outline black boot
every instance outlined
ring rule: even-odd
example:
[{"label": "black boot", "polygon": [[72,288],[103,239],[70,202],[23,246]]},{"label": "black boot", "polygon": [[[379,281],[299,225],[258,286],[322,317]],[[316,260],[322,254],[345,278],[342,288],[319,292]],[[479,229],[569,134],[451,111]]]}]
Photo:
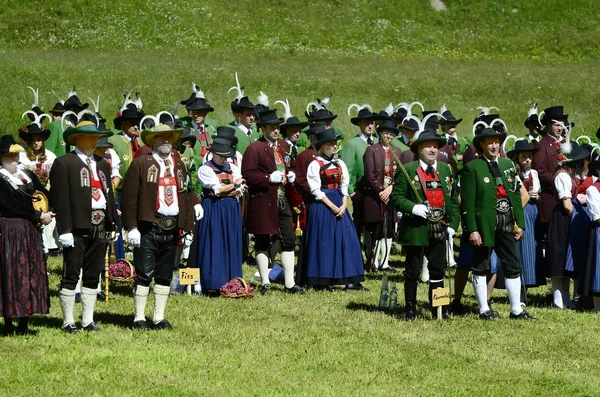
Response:
[{"label": "black boot", "polygon": [[4,324],[3,335],[5,336],[9,336],[13,335],[15,330],[14,327],[12,319],[8,317],[4,317]]},{"label": "black boot", "polygon": [[411,321],[415,320],[416,316],[416,307],[417,285],[417,280],[413,281],[405,280],[404,285],[405,298],[406,314],[406,320]]},{"label": "black boot", "polygon": [[23,317],[18,319],[18,324],[16,332],[17,335],[31,335],[35,334],[35,331],[30,330],[28,327],[29,317]]},{"label": "black boot", "polygon": [[[433,290],[439,288],[443,288],[444,284],[443,280],[441,281],[431,281],[430,279],[429,286],[429,301],[431,309],[432,317],[434,319],[438,319],[438,312],[437,307],[432,307]],[[442,306],[442,319],[448,319],[446,306]]]}]

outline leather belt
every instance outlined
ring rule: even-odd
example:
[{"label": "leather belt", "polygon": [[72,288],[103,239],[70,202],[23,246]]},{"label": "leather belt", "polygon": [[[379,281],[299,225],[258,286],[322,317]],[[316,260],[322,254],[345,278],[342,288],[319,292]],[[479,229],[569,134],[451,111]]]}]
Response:
[{"label": "leather belt", "polygon": [[427,218],[430,223],[435,223],[439,222],[444,218],[445,214],[445,209],[441,207],[430,207],[430,211],[427,215]]},{"label": "leather belt", "polygon": [[170,231],[176,228],[178,224],[178,217],[176,216],[166,216],[158,213],[155,215],[155,219],[153,223],[161,229],[165,231]]},{"label": "leather belt", "polygon": [[506,213],[511,209],[511,205],[509,200],[507,199],[509,198],[500,198],[502,199],[497,199],[496,204],[496,210],[497,212],[502,214]]},{"label": "leather belt", "polygon": [[92,210],[91,217],[91,221],[92,225],[97,226],[103,223],[105,219],[106,215],[105,211],[100,209],[96,209],[98,210]]}]

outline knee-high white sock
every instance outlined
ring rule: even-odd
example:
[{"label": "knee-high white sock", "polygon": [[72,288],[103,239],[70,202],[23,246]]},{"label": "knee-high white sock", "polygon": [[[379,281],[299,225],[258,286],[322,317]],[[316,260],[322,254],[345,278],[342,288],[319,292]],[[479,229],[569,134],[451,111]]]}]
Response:
[{"label": "knee-high white sock", "polygon": [[449,239],[449,243],[447,247],[448,252],[447,254],[448,262],[448,266],[451,267],[456,267],[456,262],[454,256],[454,250],[453,239]]},{"label": "knee-high white sock", "polygon": [[598,296],[594,296],[593,299],[594,306],[594,310],[596,313],[600,312],[600,297]]},{"label": "knee-high white sock", "polygon": [[380,258],[379,260],[380,253],[382,246],[382,240],[378,240],[375,244],[375,248],[373,254],[373,258],[372,262],[375,269],[379,269],[381,264],[380,263]]},{"label": "knee-high white sock", "polygon": [[380,247],[381,255],[381,269],[385,269],[389,268],[389,258],[391,250],[392,244],[392,239],[381,239],[379,241],[381,248]]},{"label": "knee-high white sock", "polygon": [[566,277],[562,279],[562,286],[561,290],[564,308],[571,308],[573,305],[570,296],[570,289],[571,279],[567,277]]},{"label": "knee-high white sock", "polygon": [[423,260],[421,276],[421,281],[425,283],[426,282],[428,282],[430,278],[429,274],[428,265],[428,261],[426,257],[424,255]]},{"label": "knee-high white sock", "polygon": [[63,288],[59,292],[59,296],[62,310],[63,314],[63,327],[67,326],[67,325],[75,323],[73,316],[73,310],[75,302],[75,290],[70,290]]},{"label": "knee-high white sock", "polygon": [[81,293],[82,280],[82,276],[83,274],[81,269],[80,271],[79,278],[75,288],[75,293]]},{"label": "knee-high white sock", "polygon": [[93,322],[94,309],[97,298],[97,290],[84,287],[81,288],[82,312],[82,321],[81,323],[82,327],[86,327],[88,325]]},{"label": "knee-high white sock", "polygon": [[281,254],[281,259],[283,270],[284,268],[285,285],[287,288],[291,288],[295,285],[294,274],[294,262],[295,258],[294,251],[283,251]]},{"label": "knee-high white sock", "polygon": [[475,295],[479,305],[479,310],[480,314],[481,314],[489,310],[487,298],[487,278],[485,275],[479,276],[473,274],[471,278],[474,290]]},{"label": "knee-high white sock", "polygon": [[169,295],[170,290],[170,286],[164,286],[155,284],[153,288],[154,296],[154,306],[153,323],[156,324],[164,319],[164,314]]},{"label": "knee-high white sock", "polygon": [[552,278],[552,284],[553,302],[555,306],[562,309],[564,306],[562,294],[562,284],[563,282],[561,278]]},{"label": "knee-high white sock", "polygon": [[137,285],[134,292],[134,322],[141,321],[146,321],[145,314],[145,309],[149,292],[149,287],[145,286]]},{"label": "knee-high white sock", "polygon": [[182,255],[185,260],[189,259],[190,247],[185,247],[183,250],[183,255]]},{"label": "knee-high white sock", "polygon": [[100,274],[99,279],[99,281],[97,289],[97,293],[101,292],[102,290],[102,274]]},{"label": "knee-high white sock", "polygon": [[269,269],[268,270],[269,259],[266,251],[258,251],[256,255],[256,259],[257,265],[262,282],[262,284],[270,284],[270,281],[268,277]]},{"label": "knee-high white sock", "polygon": [[521,284],[521,280],[519,276],[515,278],[505,278],[505,285],[507,290],[512,314],[516,315],[520,314],[523,310],[520,304]]}]

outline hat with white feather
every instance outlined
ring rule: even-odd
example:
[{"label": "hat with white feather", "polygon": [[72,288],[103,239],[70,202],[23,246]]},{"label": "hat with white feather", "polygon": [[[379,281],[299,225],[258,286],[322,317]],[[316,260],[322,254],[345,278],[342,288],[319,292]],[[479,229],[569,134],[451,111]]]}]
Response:
[{"label": "hat with white feather", "polygon": [[82,104],[80,100],[77,95],[75,87],[73,87],[73,89],[69,92],[68,97],[64,104],[65,111],[69,110],[78,113],[82,110],[88,108],[90,104],[86,103]]},{"label": "hat with white feather", "polygon": [[284,111],[283,118],[285,121],[280,127],[281,134],[284,136],[286,135],[286,130],[289,128],[303,128],[309,125],[309,122],[305,122],[301,121],[296,117],[291,114],[289,102],[287,98],[286,98],[285,102],[280,100],[276,101],[275,104],[279,103],[283,105]]},{"label": "hat with white feather", "polygon": [[370,120],[374,121],[377,115],[373,113],[372,107],[367,104],[360,105],[356,104],[351,104],[348,108],[348,115],[350,116],[351,110],[355,107],[358,111],[357,116],[351,118],[351,123],[357,126],[359,122],[363,120]]},{"label": "hat with white feather", "polygon": [[214,109],[210,104],[208,100],[206,100],[205,96],[202,90],[200,90],[199,86],[192,81],[192,93],[188,99],[180,102],[180,104],[185,105],[186,110],[206,110],[211,113]]},{"label": "hat with white feather", "polygon": [[244,109],[248,109],[253,110],[257,108],[249,99],[245,94],[244,86],[240,85],[237,73],[236,71],[235,75],[236,85],[229,88],[228,93],[232,91],[237,91],[236,97],[231,103],[231,109],[233,113],[243,113]]}]

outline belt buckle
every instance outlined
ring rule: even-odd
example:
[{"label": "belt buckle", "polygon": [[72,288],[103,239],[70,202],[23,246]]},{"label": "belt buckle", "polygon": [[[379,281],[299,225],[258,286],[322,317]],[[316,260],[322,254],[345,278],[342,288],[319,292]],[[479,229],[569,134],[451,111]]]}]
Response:
[{"label": "belt buckle", "polygon": [[104,211],[100,210],[93,210],[91,216],[91,221],[94,226],[100,225],[104,220],[105,219],[105,215]]},{"label": "belt buckle", "polygon": [[442,208],[435,207],[430,209],[430,211],[427,216],[429,222],[434,223],[440,222],[443,219],[444,215],[444,209]]},{"label": "belt buckle", "polygon": [[161,229],[165,231],[169,231],[175,228],[177,221],[175,217],[171,217],[167,216],[167,217],[156,218],[155,220],[155,224]]},{"label": "belt buckle", "polygon": [[506,213],[510,210],[511,206],[509,200],[506,198],[500,198],[502,199],[498,199],[496,203],[496,208],[497,212],[502,213]]}]

